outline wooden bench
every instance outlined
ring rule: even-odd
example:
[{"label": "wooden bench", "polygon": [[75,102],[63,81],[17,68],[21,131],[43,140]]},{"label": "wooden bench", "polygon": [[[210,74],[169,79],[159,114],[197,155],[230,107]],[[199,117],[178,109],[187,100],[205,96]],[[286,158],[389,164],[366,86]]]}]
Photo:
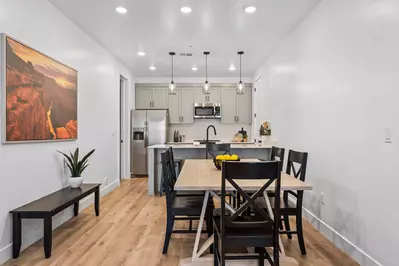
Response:
[{"label": "wooden bench", "polygon": [[74,205],[74,216],[77,216],[79,212],[79,200],[84,198],[93,193],[95,193],[95,212],[98,217],[99,215],[100,187],[101,184],[84,184],[79,188],[73,189],[69,187],[60,190],[18,208],[9,212],[13,215],[13,258],[18,258],[20,253],[22,232],[21,223],[21,219],[44,219],[44,246],[45,258],[51,258],[52,240],[52,216],[62,211],[72,205]]}]

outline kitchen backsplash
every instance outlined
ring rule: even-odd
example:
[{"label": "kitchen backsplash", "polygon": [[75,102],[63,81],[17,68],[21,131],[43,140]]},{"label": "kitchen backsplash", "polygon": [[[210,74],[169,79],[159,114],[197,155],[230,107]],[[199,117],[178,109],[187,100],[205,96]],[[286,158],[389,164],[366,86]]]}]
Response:
[{"label": "kitchen backsplash", "polygon": [[210,125],[214,125],[218,134],[215,137],[211,128],[209,132],[209,139],[219,140],[224,141],[231,141],[236,133],[241,130],[242,126],[247,132],[248,136],[248,141],[252,141],[251,134],[251,125],[247,124],[246,125],[234,124],[221,124],[220,120],[210,119],[197,119],[194,124],[186,125],[170,125],[170,129],[169,140],[171,143],[173,140],[173,134],[174,130],[179,130],[180,135],[185,135],[185,141],[190,142],[194,140],[200,140],[206,138],[206,128]]}]

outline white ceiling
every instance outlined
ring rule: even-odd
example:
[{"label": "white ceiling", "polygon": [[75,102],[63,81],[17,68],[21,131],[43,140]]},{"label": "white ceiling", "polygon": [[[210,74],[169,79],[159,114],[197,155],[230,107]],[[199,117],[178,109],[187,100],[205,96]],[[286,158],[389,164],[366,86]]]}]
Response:
[{"label": "white ceiling", "polygon": [[[207,51],[212,52],[208,58],[208,76],[219,77],[234,77],[239,75],[239,58],[236,52],[242,49],[245,53],[243,59],[243,76],[252,76],[255,71],[261,64],[279,41],[291,31],[310,13],[320,0],[50,0],[53,4],[130,69],[136,77],[165,77],[170,76],[171,62],[169,52],[173,51],[177,53],[194,53],[194,57],[175,57],[175,77],[201,77],[205,75],[205,58],[202,52]],[[250,5],[257,6],[257,11],[252,14],[244,13],[244,8]],[[123,15],[114,11],[118,5],[127,8],[128,12]],[[188,14],[182,14],[179,9],[184,6],[192,7],[192,12]],[[137,51],[144,51],[147,55],[143,57],[137,56]],[[236,65],[236,71],[228,71],[231,64]],[[195,73],[191,69],[193,64],[199,68]],[[150,65],[156,66],[156,72],[149,69]]]}]

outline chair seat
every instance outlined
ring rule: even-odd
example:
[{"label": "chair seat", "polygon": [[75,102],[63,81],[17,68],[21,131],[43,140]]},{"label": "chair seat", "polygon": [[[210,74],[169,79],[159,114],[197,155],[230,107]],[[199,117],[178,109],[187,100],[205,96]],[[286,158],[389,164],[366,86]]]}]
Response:
[{"label": "chair seat", "polygon": [[192,196],[202,196],[202,198],[205,194],[205,192],[203,191],[176,191],[176,195],[177,197]]},{"label": "chair seat", "polygon": [[[225,230],[225,239],[227,240],[225,243],[227,248],[232,247],[238,248],[247,247],[258,247],[273,246],[273,233],[274,227],[273,220],[269,219],[268,223],[262,224],[255,224],[249,227],[246,225],[235,224],[233,225],[226,225]],[[220,226],[221,220],[221,216],[217,214],[214,214],[213,219],[215,226],[215,233],[219,236],[217,237],[221,237]],[[247,221],[252,217],[246,217]]]},{"label": "chair seat", "polygon": [[[288,200],[289,201],[284,201],[284,199],[282,197],[280,200],[280,214],[283,215],[285,214],[292,215],[296,214],[297,211],[296,204]],[[267,209],[266,203],[264,199],[265,198],[260,198],[256,199],[257,204],[264,209]],[[272,208],[274,209],[275,202],[275,198],[273,197],[269,197],[269,200]]]},{"label": "chair seat", "polygon": [[[202,208],[203,201],[204,199],[203,197],[195,196],[182,196],[180,197],[175,197],[172,201],[172,206],[173,214],[176,215],[183,215],[200,216]],[[207,210],[210,211],[214,208],[213,201],[209,199]]]}]

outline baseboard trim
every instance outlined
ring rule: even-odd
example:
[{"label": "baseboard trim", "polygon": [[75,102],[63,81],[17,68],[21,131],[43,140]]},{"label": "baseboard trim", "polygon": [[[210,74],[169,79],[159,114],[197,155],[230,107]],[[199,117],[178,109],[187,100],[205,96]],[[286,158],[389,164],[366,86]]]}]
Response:
[{"label": "baseboard trim", "polygon": [[[21,249],[21,251],[25,249],[42,238],[43,236],[43,230],[40,226],[26,233],[23,237],[23,243]],[[73,217],[73,205],[60,213],[53,217],[53,230],[60,226]],[[12,243],[11,243],[0,249],[0,265],[12,258]],[[100,189],[100,193],[101,197],[107,194],[119,186],[119,180],[115,180],[115,181]],[[79,202],[80,208],[80,212],[89,206],[94,202],[94,195],[90,195]]]},{"label": "baseboard trim", "polygon": [[[314,214],[307,209],[303,207],[303,217],[315,227],[319,231],[326,237],[338,248],[342,250],[358,263],[363,266],[384,266],[368,254],[360,248],[354,244],[344,236],[342,235],[329,225],[323,221]],[[289,198],[290,201],[296,204],[295,199]]]}]

